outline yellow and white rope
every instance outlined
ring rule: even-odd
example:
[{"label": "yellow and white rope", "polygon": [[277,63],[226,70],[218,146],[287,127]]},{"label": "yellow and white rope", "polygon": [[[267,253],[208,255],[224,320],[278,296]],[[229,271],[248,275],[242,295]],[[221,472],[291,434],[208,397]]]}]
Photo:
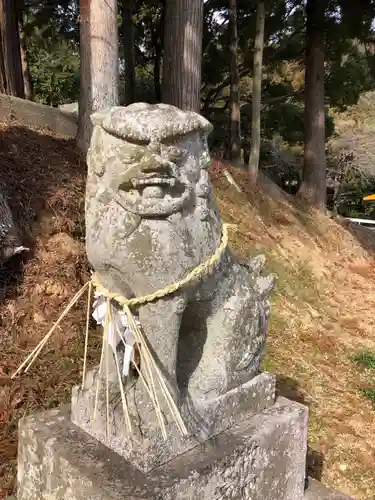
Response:
[{"label": "yellow and white rope", "polygon": [[122,306],[126,306],[130,307],[147,303],[174,293],[194,280],[202,277],[210,272],[213,265],[219,261],[228,244],[228,229],[237,227],[234,225],[225,223],[223,226],[221,241],[219,246],[213,255],[203,263],[200,264],[186,275],[184,278],[174,283],[152,293],[139,297],[128,299],[119,294],[113,293],[111,292],[101,285],[98,276],[94,273],[92,276],[92,282],[97,292],[101,293],[107,298],[114,300]]}]

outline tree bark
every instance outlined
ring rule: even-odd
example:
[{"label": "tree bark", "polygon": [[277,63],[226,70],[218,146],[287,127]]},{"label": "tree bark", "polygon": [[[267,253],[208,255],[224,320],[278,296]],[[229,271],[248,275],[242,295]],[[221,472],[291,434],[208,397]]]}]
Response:
[{"label": "tree bark", "polygon": [[154,67],[154,85],[155,97],[157,102],[160,102],[162,98],[161,95],[162,95],[161,90],[161,76],[160,71],[161,67],[162,53],[161,46],[162,45],[158,44],[155,46]]},{"label": "tree bark", "polygon": [[155,51],[154,58],[154,85],[155,97],[157,102],[161,102],[162,98],[161,83],[161,66],[163,51],[164,30],[166,9],[166,0],[161,0],[161,7],[160,22],[158,27],[154,30],[152,34]]},{"label": "tree bark", "polygon": [[118,41],[117,18],[117,0],[80,0],[80,43],[81,65],[81,82],[79,106],[79,117],[77,143],[82,152],[87,152],[93,128],[90,117],[95,112],[111,108],[119,103],[118,86]]},{"label": "tree bark", "polygon": [[0,0],[0,21],[1,41],[5,73],[7,94],[14,96],[24,98],[24,87],[22,69],[19,31],[17,2],[14,0]]},{"label": "tree bark", "polygon": [[306,11],[307,20],[306,29],[305,81],[305,137],[304,160],[301,185],[298,194],[311,205],[324,212],[326,208],[326,169],[325,146],[325,123],[324,100],[324,49],[324,35],[325,11],[327,5],[327,0],[307,0]]},{"label": "tree bark", "polygon": [[125,68],[125,106],[135,102],[135,89],[136,81],[134,47],[134,29],[132,15],[133,17],[134,0],[122,0],[122,33],[124,50]]},{"label": "tree bark", "polygon": [[262,68],[264,41],[265,11],[264,0],[259,0],[257,9],[256,28],[256,32],[254,48],[254,64],[253,73],[252,96],[252,119],[251,142],[251,149],[249,163],[249,182],[255,185],[258,179],[261,137],[261,96],[262,74]]},{"label": "tree bark", "polygon": [[28,62],[28,59],[26,49],[26,42],[21,21],[19,26],[20,38],[21,63],[23,76],[24,88],[25,99],[29,100],[33,100],[33,93],[32,80]]},{"label": "tree bark", "polygon": [[1,28],[1,22],[0,25],[0,92],[3,93],[7,94],[7,85],[5,69],[4,58],[4,54],[2,41]]},{"label": "tree bark", "polygon": [[237,9],[236,0],[229,0],[229,7],[228,11],[229,17],[230,53],[231,82],[230,87],[230,131],[228,156],[233,163],[237,163],[241,158],[240,120],[240,96],[239,92],[240,80],[238,65],[238,44],[237,21]]},{"label": "tree bark", "polygon": [[203,8],[204,0],[166,0],[166,4],[163,69],[162,82],[162,101],[185,110],[200,112],[201,67],[202,61]]}]

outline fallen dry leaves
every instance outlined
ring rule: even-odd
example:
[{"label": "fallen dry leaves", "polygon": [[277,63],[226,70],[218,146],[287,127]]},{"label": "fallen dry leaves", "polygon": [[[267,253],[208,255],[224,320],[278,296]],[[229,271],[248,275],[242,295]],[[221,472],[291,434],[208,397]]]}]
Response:
[{"label": "fallen dry leaves", "polygon": [[16,124],[9,126],[2,124],[0,128],[1,138],[0,165],[0,180],[11,202],[12,208],[32,250],[31,254],[15,259],[0,270],[0,282],[6,289],[6,297],[0,303],[0,498],[12,492],[15,480],[17,448],[17,425],[19,418],[26,414],[55,406],[69,399],[71,386],[78,380],[81,367],[83,335],[85,319],[80,313],[86,306],[83,299],[63,323],[28,374],[12,381],[10,376],[40,339],[45,335],[73,295],[89,277],[89,270],[85,256],[84,243],[84,213],[85,165],[80,163],[79,157],[70,141],[21,127]]},{"label": "fallen dry leaves", "polygon": [[[268,345],[265,367],[278,375],[280,393],[308,405],[310,413],[309,436],[309,472],[330,486],[360,500],[375,500],[375,407],[358,390],[368,384],[368,379],[350,358],[358,352],[368,350],[375,353],[375,234],[361,228],[346,228],[327,217],[311,212],[287,196],[266,197],[267,190],[249,189],[245,173],[240,173],[218,161],[213,174],[216,195],[224,218],[238,222],[239,232],[233,234],[232,244],[244,257],[254,253],[254,239],[258,250],[266,253],[270,269],[279,273],[279,282],[273,298]],[[245,192],[239,196],[220,173],[220,168],[227,168]],[[282,211],[283,217],[273,217]],[[248,239],[247,232],[254,236]]]}]

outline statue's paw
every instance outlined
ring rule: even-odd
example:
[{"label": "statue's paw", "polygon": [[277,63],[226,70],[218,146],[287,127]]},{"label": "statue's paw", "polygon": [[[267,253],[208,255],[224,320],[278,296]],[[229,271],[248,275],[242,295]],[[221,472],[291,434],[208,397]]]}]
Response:
[{"label": "statue's paw", "polygon": [[259,276],[264,267],[266,261],[266,257],[262,254],[258,255],[249,261],[248,265],[250,269],[251,269],[252,273],[258,276]]},{"label": "statue's paw", "polygon": [[211,431],[210,427],[206,421],[201,417],[195,408],[191,398],[188,394],[181,405],[181,415],[185,424],[190,435],[195,437],[199,443],[200,441],[204,442],[210,435]]},{"label": "statue's paw", "polygon": [[275,274],[271,274],[265,277],[261,276],[257,277],[256,282],[256,288],[258,292],[260,295],[261,301],[265,299],[269,296],[273,289],[275,285],[277,277]]}]

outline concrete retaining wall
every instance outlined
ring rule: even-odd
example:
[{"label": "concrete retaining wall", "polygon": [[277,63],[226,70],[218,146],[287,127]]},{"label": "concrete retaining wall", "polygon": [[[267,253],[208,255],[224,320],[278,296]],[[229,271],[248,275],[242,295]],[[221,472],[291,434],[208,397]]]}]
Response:
[{"label": "concrete retaining wall", "polygon": [[77,132],[77,119],[76,115],[68,112],[64,112],[58,109],[0,93],[0,121],[7,122],[14,120],[19,122],[26,126],[40,129],[45,127],[56,134],[74,138]]}]

